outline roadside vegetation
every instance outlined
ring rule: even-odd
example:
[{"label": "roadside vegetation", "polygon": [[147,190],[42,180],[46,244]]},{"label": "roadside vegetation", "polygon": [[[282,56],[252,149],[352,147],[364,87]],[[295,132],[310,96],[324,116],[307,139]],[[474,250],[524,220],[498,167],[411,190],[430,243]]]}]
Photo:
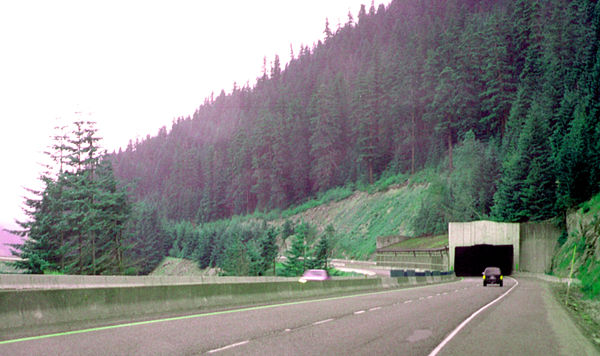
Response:
[{"label": "roadside vegetation", "polygon": [[557,283],[551,286],[554,296],[558,302],[565,306],[570,316],[587,337],[595,344],[596,348],[600,351],[600,298],[590,299],[582,289],[571,287],[567,298],[567,284]]},{"label": "roadside vegetation", "polygon": [[388,246],[388,248],[399,249],[429,249],[447,247],[448,245],[448,237],[447,233],[442,235],[431,236],[427,236],[412,238],[408,239],[398,243]]},{"label": "roadside vegetation", "polygon": [[11,262],[1,261],[0,262],[0,274],[7,274],[22,273],[25,271],[15,267]]},{"label": "roadside vegetation", "polygon": [[559,241],[559,249],[553,261],[553,273],[562,277],[568,277],[573,270],[573,277],[580,279],[582,283],[581,290],[584,296],[588,298],[594,298],[600,300],[600,193],[588,201],[582,204],[580,208],[576,211],[571,212],[568,216],[570,229],[564,232]]}]

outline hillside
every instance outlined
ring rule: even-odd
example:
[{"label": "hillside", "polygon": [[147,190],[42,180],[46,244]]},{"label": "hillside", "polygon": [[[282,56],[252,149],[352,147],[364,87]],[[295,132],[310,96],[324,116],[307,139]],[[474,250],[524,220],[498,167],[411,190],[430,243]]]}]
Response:
[{"label": "hillside", "polygon": [[[487,219],[512,222],[549,219],[583,202],[599,191],[600,131],[585,128],[597,127],[600,117],[598,106],[599,78],[600,5],[587,1],[458,1],[430,0],[415,2],[395,0],[386,5],[362,7],[357,19],[351,18],[335,31],[326,26],[324,40],[303,49],[285,66],[276,57],[254,85],[245,85],[206,99],[191,116],[176,119],[170,129],[162,128],[157,135],[135,143],[111,156],[116,176],[129,186],[135,204],[131,231],[132,259],[148,256],[138,270],[146,274],[168,254],[173,242],[187,239],[173,235],[177,226],[190,225],[186,231],[212,235],[195,243],[202,246],[204,263],[222,263],[219,256],[228,244],[239,239],[248,246],[248,237],[232,236],[225,220],[253,214],[276,214],[339,189],[365,192],[382,180],[399,177],[394,184],[404,184],[408,176],[422,175],[420,182],[429,188],[421,195],[416,185],[379,193],[384,198],[380,204],[358,192],[353,199],[357,204],[339,209],[322,223],[319,208],[299,216],[323,229],[330,223],[338,233],[337,254],[365,258],[373,253],[375,236],[402,233],[418,236],[444,233],[448,221]],[[244,233],[255,236],[258,228],[243,228]],[[179,245],[173,250],[180,254],[192,253]]]},{"label": "hillside", "polygon": [[206,99],[191,116],[176,119],[170,129],[162,128],[157,135],[131,144],[127,149],[111,156],[117,176],[125,182],[135,182],[131,189],[136,200],[144,203],[169,220],[203,222],[293,206],[344,184],[371,184],[387,174],[413,174],[421,170],[439,166],[451,172],[476,161],[459,162],[453,153],[469,139],[478,144],[480,166],[469,179],[478,201],[466,210],[474,217],[489,215],[505,221],[543,220],[590,198],[598,189],[598,150],[593,143],[600,141],[600,132],[584,129],[598,124],[598,50],[600,6],[586,0],[516,1],[463,1],[429,0],[416,2],[395,0],[387,4],[363,6],[357,15],[335,30],[325,26],[325,39],[303,49],[285,66],[276,56],[253,86],[236,87]]},{"label": "hillside", "polygon": [[553,272],[562,277],[568,277],[571,272],[571,265],[573,265],[573,276],[581,280],[586,294],[600,298],[600,195],[596,195],[593,199],[585,203],[577,210],[570,212],[567,218],[567,224],[568,230],[565,235],[561,238],[561,245],[555,257],[554,261]]},{"label": "hillside", "polygon": [[[410,185],[406,184],[401,186],[393,186],[384,191],[371,194],[367,192],[357,191],[347,198],[318,206],[287,218],[297,223],[303,221],[317,227],[320,234],[329,225],[333,226],[336,232],[334,256],[361,259],[370,259],[375,251],[376,239],[379,236],[397,235],[414,236],[414,222],[419,211],[427,188],[423,185]],[[282,226],[284,219],[277,219],[274,224]]]}]

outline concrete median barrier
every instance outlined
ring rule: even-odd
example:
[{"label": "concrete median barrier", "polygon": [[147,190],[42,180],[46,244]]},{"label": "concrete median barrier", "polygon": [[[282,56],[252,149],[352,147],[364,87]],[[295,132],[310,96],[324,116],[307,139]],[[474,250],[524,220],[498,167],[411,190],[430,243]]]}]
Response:
[{"label": "concrete median barrier", "polygon": [[160,315],[194,313],[235,307],[257,305],[303,299],[410,286],[436,282],[430,277],[405,277],[391,278],[349,278],[318,282],[298,283],[296,279],[275,282],[233,283],[217,283],[115,287],[61,289],[0,290],[0,339],[4,339],[44,332],[50,332],[92,325],[107,324],[114,321],[133,320]]}]

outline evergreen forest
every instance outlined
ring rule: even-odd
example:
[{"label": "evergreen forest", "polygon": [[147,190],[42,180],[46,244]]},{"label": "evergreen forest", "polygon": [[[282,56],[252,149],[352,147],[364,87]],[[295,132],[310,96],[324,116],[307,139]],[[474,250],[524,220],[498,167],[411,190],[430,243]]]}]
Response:
[{"label": "evergreen forest", "polygon": [[[238,218],[255,212],[279,212],[342,188],[352,192],[387,179],[399,184],[422,172],[435,172],[435,177],[423,183],[429,193],[427,203],[420,207],[413,232],[417,235],[443,232],[448,221],[469,221],[480,219],[513,222],[544,220],[561,216],[600,192],[600,3],[590,0],[394,0],[387,4],[361,6],[355,19],[349,12],[346,23],[332,24],[325,20],[322,40],[310,46],[303,45],[284,66],[276,54],[253,84],[238,85],[206,99],[191,116],[174,119],[172,126],[105,157],[131,198],[123,250],[131,273],[148,274],[165,255],[192,258],[202,267],[218,267],[230,274],[264,274],[275,268],[273,251],[274,235],[304,240],[290,250],[309,244],[317,266],[332,252],[326,237],[336,233],[329,228],[321,236],[305,223],[277,230],[260,222]],[[72,250],[72,270],[81,258]],[[102,247],[122,246],[105,238]],[[293,274],[298,265],[288,265],[286,274]],[[85,273],[101,273],[97,264]],[[292,264],[298,255],[295,251],[288,259]],[[117,251],[102,256],[121,256]]]},{"label": "evergreen forest", "polygon": [[[504,221],[542,220],[552,217],[588,199],[600,189],[599,63],[600,6],[594,1],[433,0],[411,1],[394,0],[388,5],[361,7],[356,20],[349,14],[346,24],[324,24],[324,39],[310,47],[304,46],[283,69],[277,55],[254,85],[237,86],[206,99],[191,117],[175,119],[169,131],[165,126],[156,135],[134,143],[112,156],[116,177],[136,184],[132,191],[135,200],[156,208],[161,219],[202,223],[262,211],[285,208],[303,202],[337,186],[371,184],[385,175],[411,174],[429,167],[442,167],[447,174],[470,175],[457,184],[461,190],[462,219],[489,218]],[[455,160],[458,148],[470,151],[460,163]]]}]

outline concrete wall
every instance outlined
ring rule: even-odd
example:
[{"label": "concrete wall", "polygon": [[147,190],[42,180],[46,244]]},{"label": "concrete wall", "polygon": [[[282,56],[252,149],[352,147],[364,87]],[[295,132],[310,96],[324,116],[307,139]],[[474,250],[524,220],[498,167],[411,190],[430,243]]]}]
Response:
[{"label": "concrete wall", "polygon": [[334,280],[323,282],[298,283],[297,281],[271,282],[202,284],[198,285],[179,285],[77,289],[5,290],[0,292],[0,340],[31,335],[42,332],[44,333],[103,324],[116,321],[129,321],[145,317],[156,316],[167,313],[200,313],[213,309],[255,305],[312,297],[321,297],[421,284],[426,284],[452,280],[457,278],[452,274],[445,276],[386,278],[361,278]]},{"label": "concrete wall", "polygon": [[209,276],[92,276],[70,275],[37,275],[15,274],[0,274],[0,289],[62,289],[85,288],[118,287],[153,286],[198,284],[243,283],[278,282],[287,281],[297,281],[297,278],[291,277],[231,277]]},{"label": "concrete wall", "polygon": [[432,270],[445,271],[449,269],[449,258],[448,251],[444,249],[445,250],[433,251],[420,251],[416,250],[412,251],[377,251],[376,258],[377,266],[390,267],[404,269],[409,269]]},{"label": "concrete wall", "polygon": [[557,241],[562,232],[555,225],[549,222],[539,222],[537,223],[526,223],[520,224],[520,248],[519,271],[539,273],[547,273],[551,271],[552,267],[552,259],[557,245]]},{"label": "concrete wall", "polygon": [[476,221],[467,223],[453,222],[449,223],[449,247],[450,269],[454,269],[455,251],[456,246],[472,246],[481,244],[498,245],[513,245],[514,256],[513,261],[513,270],[517,271],[517,265],[520,259],[519,233],[520,234],[519,224],[515,223],[501,223],[489,221]]}]

